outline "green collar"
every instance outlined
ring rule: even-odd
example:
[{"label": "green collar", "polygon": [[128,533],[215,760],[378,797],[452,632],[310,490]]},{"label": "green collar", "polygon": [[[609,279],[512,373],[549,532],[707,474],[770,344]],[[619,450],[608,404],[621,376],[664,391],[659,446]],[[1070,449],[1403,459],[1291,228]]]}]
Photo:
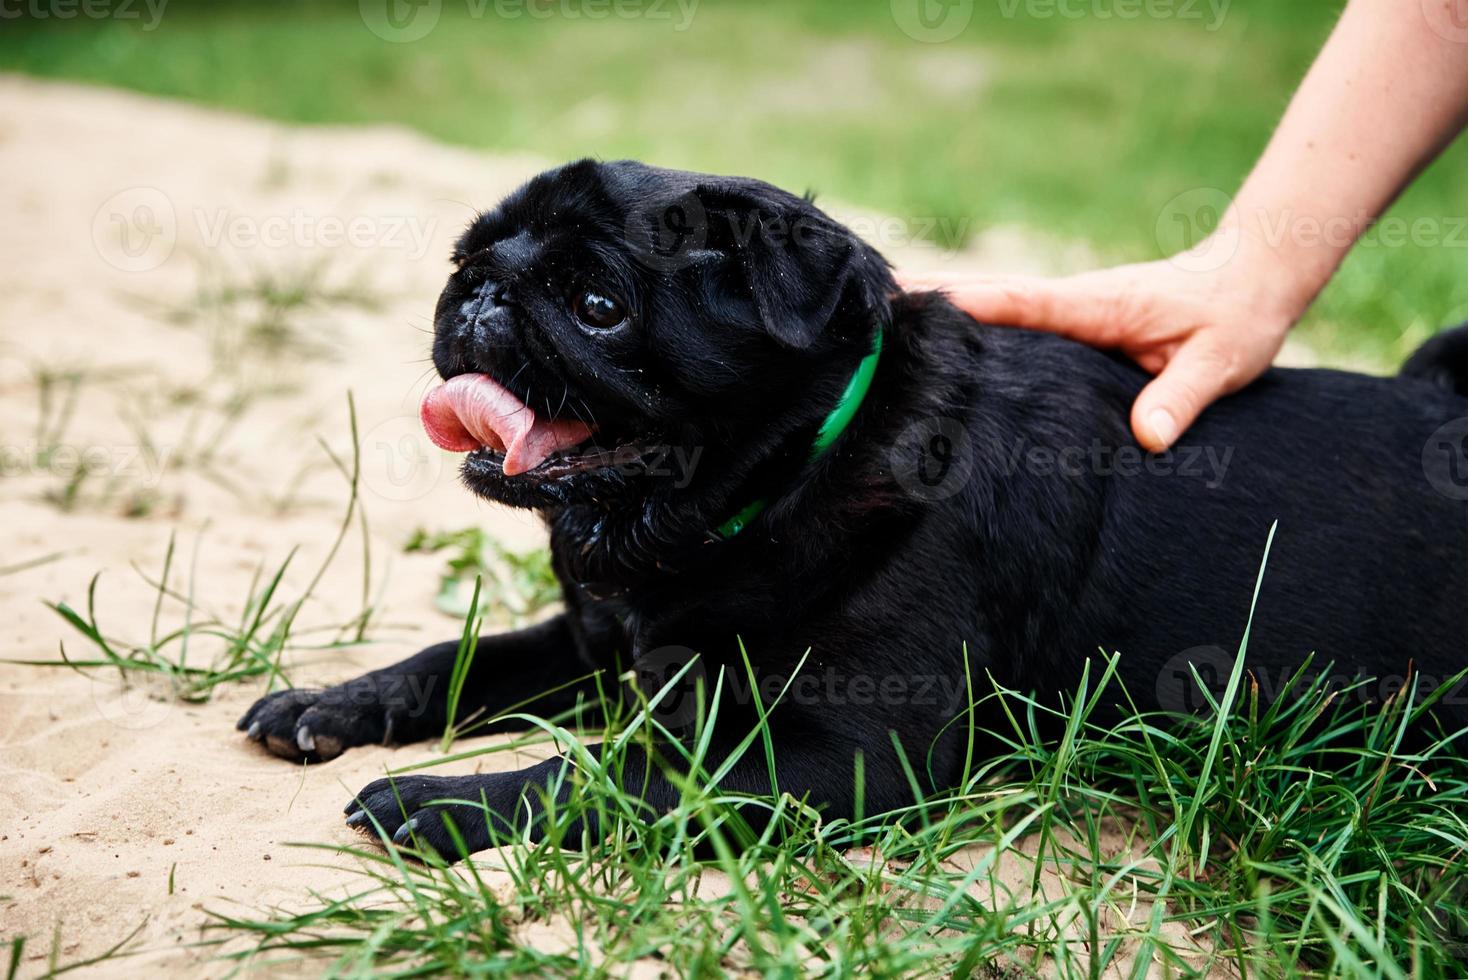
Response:
[{"label": "green collar", "polygon": [[[862,360],[833,408],[821,425],[812,443],[808,459],[812,462],[819,458],[847,428],[862,404],[871,386],[883,345],[883,334],[880,327],[876,333],[872,351]],[[769,500],[762,498],[753,501],[713,531],[716,537],[727,540],[734,537],[767,508]]]}]

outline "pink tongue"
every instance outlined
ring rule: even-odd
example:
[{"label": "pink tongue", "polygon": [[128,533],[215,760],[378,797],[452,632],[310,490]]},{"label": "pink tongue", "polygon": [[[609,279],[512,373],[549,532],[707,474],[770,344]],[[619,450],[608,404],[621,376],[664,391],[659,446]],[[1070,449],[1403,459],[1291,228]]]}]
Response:
[{"label": "pink tongue", "polygon": [[509,391],[484,374],[467,374],[454,377],[425,396],[420,413],[425,430],[436,446],[454,452],[467,452],[483,447],[504,453],[503,471],[506,476],[514,476],[534,468],[557,451],[574,447],[590,437],[591,429],[579,421],[537,420],[532,410]]}]

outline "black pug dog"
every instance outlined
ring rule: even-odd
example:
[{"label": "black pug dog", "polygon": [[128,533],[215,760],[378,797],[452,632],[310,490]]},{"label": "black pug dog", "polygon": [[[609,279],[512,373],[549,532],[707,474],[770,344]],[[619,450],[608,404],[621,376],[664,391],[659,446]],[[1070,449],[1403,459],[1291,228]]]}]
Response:
[{"label": "black pug dog", "polygon": [[[633,162],[579,162],[539,175],[467,229],[436,311],[435,364],[447,382],[424,401],[424,422],[438,444],[464,452],[463,481],[481,497],[542,513],[567,611],[531,628],[480,640],[457,716],[493,716],[525,701],[547,716],[597,698],[591,679],[533,699],[567,681],[630,664],[661,679],[695,652],[705,692],[724,671],[724,700],[708,765],[713,770],[768,706],[778,787],[836,817],[883,812],[914,802],[893,733],[929,791],[955,785],[965,766],[968,698],[995,682],[1062,707],[1092,653],[1120,651],[1120,676],[1140,710],[1185,711],[1200,704],[1193,673],[1222,682],[1245,630],[1270,528],[1278,521],[1245,661],[1267,698],[1312,656],[1341,678],[1383,678],[1371,698],[1415,682],[1424,693],[1468,668],[1468,397],[1468,341],[1461,332],[1436,341],[1397,379],[1320,370],[1277,370],[1211,409],[1172,454],[1145,456],[1128,431],[1128,408],[1148,377],[1130,362],[1053,336],[975,323],[936,293],[900,293],[882,256],[811,203],[758,181],[669,171]],[[358,744],[422,741],[443,730],[455,641],[330,689],[278,691],[254,704],[239,725],[276,755],[318,763]],[[373,781],[348,805],[348,823],[454,853],[441,813],[450,813],[470,852],[506,833],[541,833],[547,790],[566,762],[557,758],[518,772]],[[623,776],[655,813],[675,804],[674,751],[649,760],[636,749]],[[762,750],[730,767],[722,787],[759,795],[772,789]],[[1435,708],[1450,731],[1468,723],[1463,694],[1455,685]],[[864,767],[865,800],[855,800],[857,756]],[[1123,708],[1106,703],[1093,720],[1120,719]],[[977,718],[979,728],[1005,728],[1002,718]]]}]

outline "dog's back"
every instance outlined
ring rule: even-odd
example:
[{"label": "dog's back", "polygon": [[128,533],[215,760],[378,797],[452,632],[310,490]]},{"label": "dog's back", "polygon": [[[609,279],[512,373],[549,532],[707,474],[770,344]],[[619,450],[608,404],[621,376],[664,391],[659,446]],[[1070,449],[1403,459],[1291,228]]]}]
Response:
[{"label": "dog's back", "polygon": [[[1447,391],[1398,381],[1325,371],[1278,371],[1211,412],[1182,442],[1231,462],[1213,488],[1196,479],[1162,478],[1122,489],[1115,506],[1131,510],[1131,547],[1114,543],[1154,572],[1140,579],[1148,618],[1131,624],[1141,652],[1162,662],[1192,647],[1238,649],[1271,524],[1279,524],[1261,585],[1249,646],[1249,663],[1259,681],[1280,690],[1310,655],[1320,671],[1330,664],[1339,681],[1371,675],[1390,685],[1416,669],[1430,689],[1468,666],[1464,641],[1468,613],[1468,474],[1462,473],[1468,403]],[[1158,646],[1165,632],[1183,642]],[[1386,697],[1395,688],[1382,687],[1375,696]]]},{"label": "dog's back", "polygon": [[[1461,396],[1468,332],[1455,330],[1412,361],[1407,378],[1383,378],[1326,370],[1273,370],[1244,391],[1213,406],[1169,455],[1145,457],[1126,432],[1127,409],[1148,378],[1128,363],[1066,341],[1004,328],[979,327],[985,334],[972,441],[994,459],[979,461],[998,494],[964,501],[992,537],[974,556],[1000,678],[1054,695],[1073,690],[1086,652],[1121,652],[1128,689],[1141,708],[1197,708],[1189,663],[1224,679],[1243,638],[1271,526],[1279,523],[1259,597],[1246,660],[1266,697],[1282,689],[1306,660],[1345,684],[1355,677],[1380,677],[1368,692],[1380,700],[1415,672],[1428,690],[1468,667],[1468,400]],[[1444,701],[1449,717],[1468,724],[1467,688]]]},{"label": "dog's back", "polygon": [[1446,390],[1468,398],[1468,323],[1438,334],[1421,346],[1403,366],[1401,372],[1402,376],[1421,379]]}]

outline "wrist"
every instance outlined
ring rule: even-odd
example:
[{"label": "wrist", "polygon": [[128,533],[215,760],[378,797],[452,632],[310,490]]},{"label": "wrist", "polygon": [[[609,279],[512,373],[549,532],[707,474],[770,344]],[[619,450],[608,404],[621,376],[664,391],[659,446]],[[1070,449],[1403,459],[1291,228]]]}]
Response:
[{"label": "wrist", "polygon": [[1315,214],[1250,204],[1247,193],[1232,204],[1214,235],[1222,240],[1218,247],[1231,249],[1230,275],[1238,288],[1246,289],[1273,318],[1292,324],[1301,317],[1329,282],[1370,221],[1367,217],[1338,215],[1322,218]]},{"label": "wrist", "polygon": [[1210,245],[1227,258],[1219,268],[1218,286],[1237,302],[1243,302],[1263,321],[1282,335],[1300,319],[1333,275],[1344,253],[1318,245],[1301,245],[1266,233],[1258,221],[1233,221],[1219,226]]}]

